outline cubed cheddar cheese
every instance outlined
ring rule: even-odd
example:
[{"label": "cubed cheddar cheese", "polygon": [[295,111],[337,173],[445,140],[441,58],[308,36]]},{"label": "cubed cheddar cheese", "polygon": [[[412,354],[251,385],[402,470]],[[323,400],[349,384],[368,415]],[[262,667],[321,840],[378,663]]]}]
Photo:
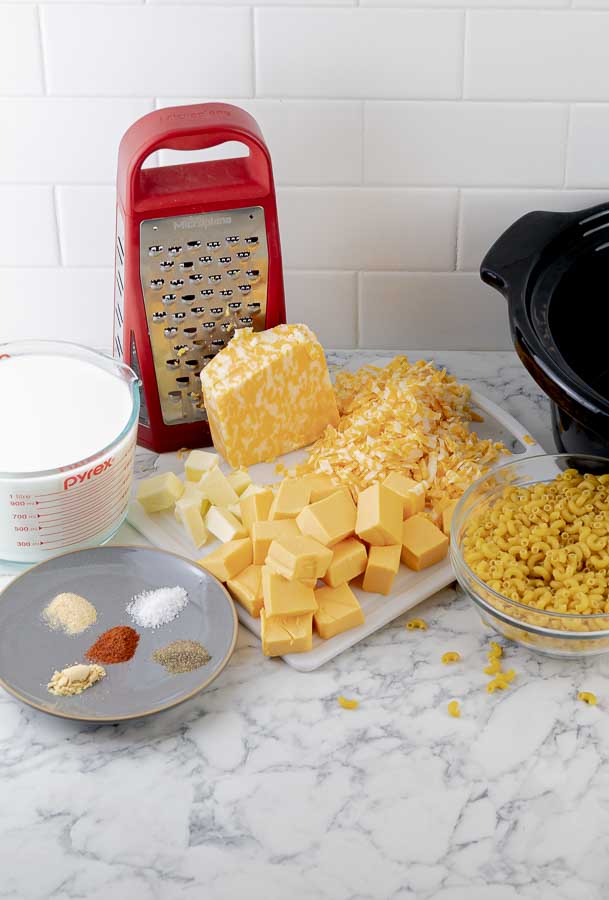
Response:
[{"label": "cubed cheddar cheese", "polygon": [[172,472],[165,472],[139,482],[137,487],[136,498],[143,507],[147,513],[159,512],[167,509],[171,509],[184,492],[184,483]]},{"label": "cubed cheddar cheese", "polygon": [[366,569],[367,557],[366,549],[362,542],[354,538],[347,538],[332,547],[332,559],[323,578],[329,586],[336,587],[351,580],[361,574]]},{"label": "cubed cheddar cheese", "polygon": [[258,493],[263,492],[268,489],[265,486],[252,483],[248,485],[240,496],[240,499],[244,499],[252,495]]},{"label": "cubed cheddar cheese", "polygon": [[318,604],[318,609],[313,616],[316,630],[323,639],[327,639],[364,623],[365,619],[364,614],[358,601],[347,583],[336,587],[323,587],[315,591],[315,597]]},{"label": "cubed cheddar cheese", "polygon": [[204,517],[210,505],[210,503],[199,488],[198,485],[190,481],[187,481],[184,486],[184,491],[180,499],[183,500],[188,500],[197,499],[202,517]]},{"label": "cubed cheddar cheese", "polygon": [[442,511],[442,529],[445,535],[450,536],[450,531],[452,519],[455,509],[459,501],[456,499],[448,502]]},{"label": "cubed cheddar cheese", "polygon": [[224,543],[247,537],[247,530],[240,520],[227,509],[215,506],[211,506],[207,512],[205,524],[210,532],[217,538]]},{"label": "cubed cheddar cheese", "polygon": [[219,459],[217,454],[199,450],[192,450],[189,454],[185,461],[185,473],[187,481],[198,482],[204,473],[219,465]]},{"label": "cubed cheddar cheese", "polygon": [[448,548],[448,537],[423,514],[417,514],[405,520],[403,524],[402,549],[401,558],[405,565],[414,570],[419,571],[428,567],[440,561],[446,556]]},{"label": "cubed cheddar cheese", "polygon": [[234,489],[228,481],[226,477],[218,467],[214,467],[205,473],[197,483],[199,488],[203,494],[213,505],[221,507],[227,507],[232,504],[238,502],[238,496]]},{"label": "cubed cheddar cheese", "polygon": [[312,649],[312,614],[293,616],[268,617],[263,608],[260,613],[262,647],[264,655],[269,657],[301,652],[306,652]]},{"label": "cubed cheddar cheese", "polygon": [[303,480],[306,480],[310,487],[310,494],[309,503],[314,503],[336,492],[340,487],[329,475],[322,473],[313,473],[302,476]]},{"label": "cubed cheddar cheese", "polygon": [[289,580],[298,580],[315,583],[318,578],[322,578],[325,574],[333,556],[332,550],[325,547],[317,541],[309,536],[302,535],[298,537],[286,537],[272,541],[266,559],[266,565],[273,571]]},{"label": "cubed cheddar cheese", "polygon": [[241,496],[239,503],[241,511],[241,518],[244,525],[251,535],[254,522],[259,521],[265,521],[269,519],[269,515],[274,496],[273,491],[269,488],[246,495],[247,491]]},{"label": "cubed cheddar cheese", "polygon": [[337,426],[339,416],[323,350],[313,333],[305,324],[283,325],[261,332],[239,328],[226,348],[212,360],[201,373],[201,381],[210,428],[215,447],[232,466],[245,466],[268,460],[311,443],[320,436],[328,425]]},{"label": "cubed cheddar cheese", "polygon": [[294,478],[285,478],[280,484],[270,509],[269,520],[296,518],[303,508],[308,505],[310,501],[311,487],[306,479]]},{"label": "cubed cheddar cheese", "polygon": [[262,584],[264,607],[267,617],[280,616],[297,616],[315,612],[317,608],[313,588],[298,581],[290,581],[277,574],[265,565],[262,569]]},{"label": "cubed cheddar cheese", "polygon": [[378,593],[385,595],[390,593],[394,580],[399,568],[402,548],[401,544],[383,546],[371,546],[369,551],[367,564],[362,584],[362,589],[367,592]]},{"label": "cubed cheddar cheese", "polygon": [[239,497],[244,493],[244,492],[252,483],[248,472],[244,469],[236,469],[227,476],[227,480]]},{"label": "cubed cheddar cheese", "polygon": [[209,540],[209,534],[201,513],[201,499],[195,496],[183,497],[176,501],[174,513],[177,521],[182,525],[194,544],[197,548],[202,546]]},{"label": "cubed cheddar cheese", "polygon": [[233,597],[253,618],[258,618],[263,605],[262,584],[262,566],[250,565],[233,578],[226,581],[226,586]]},{"label": "cubed cheddar cheese", "polygon": [[227,542],[201,559],[197,561],[199,565],[221,581],[225,582],[234,578],[248,566],[252,564],[252,541],[249,538]]},{"label": "cubed cheddar cheese", "polygon": [[403,505],[399,496],[381,483],[377,483],[365,489],[359,494],[357,508],[357,518],[355,530],[357,535],[371,545],[383,546],[401,543],[402,533]]},{"label": "cubed cheddar cheese", "polygon": [[264,521],[255,521],[253,524],[251,534],[253,546],[253,562],[258,565],[262,565],[265,561],[270,545],[272,541],[284,537],[298,537],[301,533],[294,519],[290,520],[279,520],[274,522]]},{"label": "cubed cheddar cheese", "polygon": [[404,519],[423,511],[425,507],[425,494],[424,485],[398,473],[394,472],[388,475],[383,484],[399,496],[402,501],[403,507],[403,517]]},{"label": "cubed cheddar cheese", "polygon": [[341,490],[304,508],[296,518],[296,522],[302,533],[310,535],[324,545],[330,547],[350,536],[354,533],[356,520],[356,508],[349,492],[345,490]]}]

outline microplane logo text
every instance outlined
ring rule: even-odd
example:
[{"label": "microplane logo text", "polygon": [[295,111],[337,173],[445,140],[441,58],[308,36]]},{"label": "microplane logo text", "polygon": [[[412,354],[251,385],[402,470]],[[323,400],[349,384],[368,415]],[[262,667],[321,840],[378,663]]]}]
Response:
[{"label": "microplane logo text", "polygon": [[206,230],[211,227],[222,225],[229,225],[232,221],[232,217],[228,216],[194,216],[184,218],[174,222],[174,230],[190,229],[195,228],[202,228]]},{"label": "microplane logo text", "polygon": [[63,485],[63,490],[66,491],[77,484],[81,484],[100,474],[110,468],[113,462],[113,458],[108,458],[108,459],[92,468],[80,474],[71,476],[65,479]]}]

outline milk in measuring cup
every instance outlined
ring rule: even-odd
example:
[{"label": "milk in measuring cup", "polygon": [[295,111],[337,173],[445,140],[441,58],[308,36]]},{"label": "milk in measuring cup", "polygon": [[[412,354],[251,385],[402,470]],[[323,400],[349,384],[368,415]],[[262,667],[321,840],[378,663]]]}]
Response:
[{"label": "milk in measuring cup", "polygon": [[35,352],[36,342],[0,346],[0,411],[2,419],[0,446],[0,559],[24,562],[41,560],[67,550],[102,543],[114,533],[124,519],[130,495],[137,426],[138,397],[133,373],[126,366],[83,348],[68,344],[64,356],[61,344],[40,343],[41,348],[50,347],[55,350]]}]

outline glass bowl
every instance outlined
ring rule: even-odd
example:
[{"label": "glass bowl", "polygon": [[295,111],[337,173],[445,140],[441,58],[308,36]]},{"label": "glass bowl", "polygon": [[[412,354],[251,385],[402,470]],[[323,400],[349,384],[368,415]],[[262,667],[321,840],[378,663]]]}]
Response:
[{"label": "glass bowl", "polygon": [[575,658],[609,652],[609,615],[586,615],[546,611],[517,602],[491,588],[468,566],[463,557],[463,542],[465,534],[474,517],[497,500],[506,486],[528,486],[541,482],[549,482],[566,469],[572,468],[581,473],[603,474],[609,472],[609,459],[583,454],[549,454],[527,457],[499,466],[472,484],[459,501],[452,518],[450,541],[450,554],[456,577],[464,591],[478,609],[482,621],[503,636],[536,651],[550,656]]}]

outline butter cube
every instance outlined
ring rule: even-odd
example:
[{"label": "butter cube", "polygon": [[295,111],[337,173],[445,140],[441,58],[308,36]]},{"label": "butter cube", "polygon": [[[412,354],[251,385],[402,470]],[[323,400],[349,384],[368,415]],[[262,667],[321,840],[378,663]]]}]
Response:
[{"label": "butter cube", "polygon": [[248,537],[247,531],[241,522],[227,509],[215,506],[211,506],[206,516],[206,525],[209,531],[217,538],[224,543],[242,538]]},{"label": "butter cube", "polygon": [[381,483],[377,483],[363,490],[358,497],[357,518],[355,531],[358,536],[370,544],[379,546],[397,544],[401,543],[402,531],[403,503],[399,496]]},{"label": "butter cube", "polygon": [[187,481],[195,482],[200,480],[203,474],[219,464],[219,459],[217,454],[199,450],[192,450],[186,459],[185,464],[185,473]]},{"label": "butter cube", "polygon": [[197,484],[199,488],[204,495],[214,506],[227,507],[232,504],[238,502],[238,495],[228,481],[226,477],[218,467],[214,467],[204,474]]},{"label": "butter cube", "polygon": [[394,580],[399,568],[402,546],[401,544],[383,546],[371,546],[369,551],[367,564],[362,584],[362,589],[367,592],[378,593],[385,595],[390,593]]},{"label": "butter cube", "polygon": [[290,581],[275,573],[265,565],[262,569],[262,586],[265,612],[268,617],[277,616],[297,616],[315,612],[317,608],[313,588],[305,585],[298,581]]},{"label": "butter cube", "polygon": [[[181,500],[191,500],[196,499],[199,504],[199,510],[202,517],[204,517],[210,505],[209,501],[198,488],[198,485],[192,482],[186,482],[184,485],[184,491],[180,499]],[[176,518],[179,522],[180,520],[176,510]]]},{"label": "butter cube", "polygon": [[234,578],[227,581],[226,586],[229,591],[235,600],[240,603],[253,618],[258,618],[263,605],[262,584],[262,566],[250,565],[241,572]]},{"label": "butter cube", "polygon": [[172,508],[177,500],[181,497],[184,491],[184,483],[172,472],[165,472],[139,482],[137,488],[136,498],[148,514]]},{"label": "butter cube", "polygon": [[323,578],[332,559],[332,551],[309,536],[298,537],[285,537],[272,541],[266,559],[266,565],[273,571],[289,580],[300,580],[315,584],[318,578]]},{"label": "butter cube", "polygon": [[305,479],[287,478],[280,483],[270,510],[269,519],[272,520],[296,518],[303,508],[309,504],[310,499],[311,487]]},{"label": "butter cube", "polygon": [[309,503],[314,503],[336,492],[341,486],[334,481],[329,475],[322,473],[312,473],[301,477],[307,481],[311,489]]},{"label": "butter cube", "polygon": [[296,522],[302,533],[310,535],[325,546],[332,546],[352,535],[355,529],[356,517],[356,508],[349,492],[345,490],[341,490],[304,508],[296,518]]},{"label": "butter cube", "polygon": [[403,524],[402,550],[401,557],[405,565],[417,571],[424,569],[440,561],[446,556],[448,549],[448,537],[422,514],[417,514],[405,520]]},{"label": "butter cube", "polygon": [[252,526],[253,560],[254,564],[261,565],[265,562],[271,542],[282,537],[296,537],[300,535],[300,531],[295,520],[279,520],[274,522],[260,521],[255,521]]},{"label": "butter cube", "polygon": [[239,502],[242,522],[251,535],[252,529],[254,522],[268,520],[270,511],[274,496],[272,489],[259,490],[246,496],[247,490],[241,497]]},{"label": "butter cube", "polygon": [[238,329],[226,348],[201,371],[201,381],[210,428],[215,447],[232,466],[246,466],[259,462],[273,460],[278,456],[311,443],[319,437],[328,425],[338,425],[339,416],[323,350],[313,333],[305,324],[281,325],[265,331],[255,332],[248,329]]},{"label": "butter cube", "polygon": [[227,542],[201,559],[197,561],[198,565],[205,569],[218,579],[224,582],[234,578],[248,566],[252,564],[252,543],[249,538]]},{"label": "butter cube", "polygon": [[247,471],[243,469],[236,469],[227,476],[228,481],[236,492],[238,496],[241,496],[244,492],[251,484],[251,479]]},{"label": "butter cube", "polygon": [[327,639],[352,628],[363,624],[365,620],[364,614],[358,601],[349,586],[345,583],[337,587],[323,587],[315,591],[315,595],[318,605],[318,609],[314,614],[314,619],[316,630],[322,638]]},{"label": "butter cube", "polygon": [[177,520],[184,528],[197,548],[207,543],[209,536],[208,530],[201,514],[201,499],[197,497],[182,497],[176,502],[174,514]]},{"label": "butter cube", "polygon": [[306,652],[312,649],[312,614],[297,616],[268,618],[263,608],[260,613],[262,647],[264,655],[269,657],[299,652]]},{"label": "butter cube", "polygon": [[452,518],[456,507],[459,501],[457,499],[449,501],[442,511],[442,531],[450,538],[450,530]]},{"label": "butter cube", "polygon": [[336,587],[351,580],[361,574],[366,569],[367,555],[365,546],[355,538],[349,538],[333,546],[333,558],[323,579],[330,587]]},{"label": "butter cube", "polygon": [[404,519],[423,511],[425,507],[425,493],[423,485],[405,476],[395,472],[389,474],[383,483],[384,486],[396,493],[401,499],[403,504],[403,517]]}]

